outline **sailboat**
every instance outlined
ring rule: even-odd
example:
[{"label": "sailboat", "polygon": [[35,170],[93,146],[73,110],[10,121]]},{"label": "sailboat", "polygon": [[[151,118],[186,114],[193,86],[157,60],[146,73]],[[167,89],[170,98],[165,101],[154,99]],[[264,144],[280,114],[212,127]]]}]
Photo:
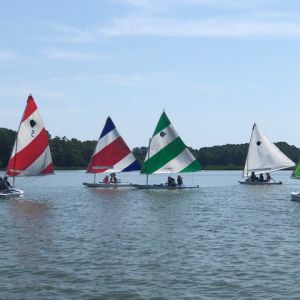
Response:
[{"label": "sailboat", "polygon": [[[267,185],[282,184],[282,182],[277,182],[270,177],[269,173],[274,171],[292,167],[296,164],[291,160],[274,145],[265,135],[258,127],[254,122],[251,135],[243,176],[248,179],[238,182],[242,184],[255,185]],[[263,174],[267,174],[268,179],[263,179]],[[261,175],[262,180],[257,179],[256,175]]]},{"label": "sailboat", "polygon": [[1,192],[0,197],[16,197],[25,193],[21,190],[14,188],[15,177],[30,176],[35,176],[53,174],[53,167],[47,132],[46,131],[39,111],[32,95],[29,95],[26,107],[24,112],[18,129],[16,138],[10,158],[7,167],[6,174],[11,177],[13,177],[13,186],[4,191]]},{"label": "sailboat", "polygon": [[[112,175],[119,172],[123,172],[136,171],[140,170],[140,165],[123,139],[119,133],[115,125],[109,116],[106,121],[93,154],[90,161],[86,172],[94,174],[94,182],[91,183],[85,182],[82,184],[88,187],[104,187],[102,188],[130,187],[132,184],[123,182],[118,181],[112,182],[96,182],[96,175],[99,173],[104,173]],[[104,177],[108,178],[108,175]]]},{"label": "sailboat", "polygon": [[[292,173],[291,176],[292,179],[300,179],[300,163],[298,163]],[[296,201],[300,201],[300,192],[292,192],[291,195],[291,200]]]},{"label": "sailboat", "polygon": [[131,185],[136,188],[143,189],[182,189],[199,188],[199,186],[189,186],[178,184],[160,184],[148,185],[148,174],[173,173],[180,173],[200,171],[202,169],[200,164],[193,155],[178,135],[165,112],[163,112],[159,120],[152,137],[149,141],[148,152],[147,150],[146,158],[142,166],[141,173],[147,176],[146,185],[136,184]]}]

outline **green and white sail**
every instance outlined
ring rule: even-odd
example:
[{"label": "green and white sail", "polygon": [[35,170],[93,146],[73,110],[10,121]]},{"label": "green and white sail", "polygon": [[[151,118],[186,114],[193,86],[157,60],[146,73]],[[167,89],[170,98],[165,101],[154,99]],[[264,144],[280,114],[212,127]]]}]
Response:
[{"label": "green and white sail", "polygon": [[296,166],[292,173],[291,178],[296,179],[300,179],[300,161]]},{"label": "green and white sail", "polygon": [[157,173],[172,173],[193,172],[202,170],[200,163],[199,163],[179,136],[171,123],[165,112],[163,112],[161,116],[150,141],[148,151],[143,165],[140,173],[150,174]]}]

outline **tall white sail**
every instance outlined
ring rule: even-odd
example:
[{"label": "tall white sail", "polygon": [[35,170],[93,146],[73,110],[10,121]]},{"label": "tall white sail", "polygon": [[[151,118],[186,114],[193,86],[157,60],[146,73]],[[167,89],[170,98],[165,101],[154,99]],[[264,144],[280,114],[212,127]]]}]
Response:
[{"label": "tall white sail", "polygon": [[295,166],[294,162],[291,160],[274,145],[254,123],[247,156],[243,175],[246,177],[250,176],[251,172],[255,172],[255,174],[259,174],[273,171],[287,168]]}]

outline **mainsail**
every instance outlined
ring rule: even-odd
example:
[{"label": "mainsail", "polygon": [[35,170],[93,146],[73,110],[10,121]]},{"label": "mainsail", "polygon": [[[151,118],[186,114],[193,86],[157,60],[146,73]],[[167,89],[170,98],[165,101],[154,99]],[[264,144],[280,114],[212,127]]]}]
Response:
[{"label": "mainsail", "polygon": [[53,174],[53,167],[47,134],[40,114],[33,97],[29,95],[26,106],[19,128],[13,149],[7,168],[7,175],[12,176],[29,176]]},{"label": "mainsail", "polygon": [[110,117],[108,117],[97,144],[88,166],[87,173],[100,173],[104,172],[108,173],[113,172],[123,172],[140,170],[140,166],[129,148],[117,130],[113,122]]},{"label": "mainsail", "polygon": [[249,147],[244,170],[243,176],[248,177],[253,171],[256,174],[260,174],[287,168],[295,166],[294,162],[291,160],[274,145],[264,134],[258,127],[255,123],[254,123],[250,140]]},{"label": "mainsail", "polygon": [[163,112],[159,120],[149,144],[148,151],[146,155],[145,161],[142,167],[141,173],[151,174],[154,173],[170,173],[193,172],[201,170],[201,165],[199,163],[179,136],[171,123],[165,112]]}]

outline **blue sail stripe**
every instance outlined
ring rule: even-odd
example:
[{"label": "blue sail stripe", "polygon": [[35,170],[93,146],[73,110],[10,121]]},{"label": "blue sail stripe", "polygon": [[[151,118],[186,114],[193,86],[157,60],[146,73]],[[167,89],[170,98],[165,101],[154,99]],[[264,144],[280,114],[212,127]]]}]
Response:
[{"label": "blue sail stripe", "polygon": [[100,138],[101,138],[114,129],[115,129],[115,126],[113,122],[109,116],[106,121],[105,125],[101,133]]},{"label": "blue sail stripe", "polygon": [[124,172],[133,171],[137,171],[141,169],[141,167],[137,160],[135,160],[135,161],[124,169],[121,171]]}]

